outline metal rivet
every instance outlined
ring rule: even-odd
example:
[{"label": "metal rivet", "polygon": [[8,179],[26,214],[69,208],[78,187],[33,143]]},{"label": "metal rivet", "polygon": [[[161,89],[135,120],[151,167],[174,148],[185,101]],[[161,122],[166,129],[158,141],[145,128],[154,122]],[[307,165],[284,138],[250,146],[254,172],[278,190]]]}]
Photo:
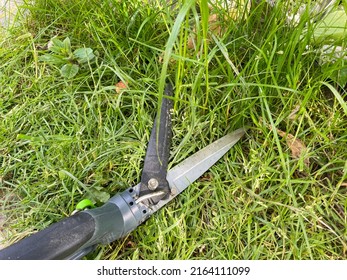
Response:
[{"label": "metal rivet", "polygon": [[159,183],[155,178],[151,178],[148,182],[148,189],[153,191],[153,190],[157,189],[158,185],[159,187]]}]

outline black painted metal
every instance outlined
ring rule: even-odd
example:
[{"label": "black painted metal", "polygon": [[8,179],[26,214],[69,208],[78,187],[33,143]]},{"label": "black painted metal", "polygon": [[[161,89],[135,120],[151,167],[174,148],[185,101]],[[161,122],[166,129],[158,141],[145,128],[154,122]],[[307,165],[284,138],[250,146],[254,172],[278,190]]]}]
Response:
[{"label": "black painted metal", "polygon": [[[160,115],[156,117],[151,133],[149,143],[147,148],[141,180],[140,197],[149,194],[160,191],[164,191],[165,194],[148,199],[148,203],[155,204],[169,194],[170,190],[169,185],[166,179],[167,173],[169,156],[172,134],[171,109],[172,111],[172,100],[164,97],[161,106]],[[150,179],[154,179],[158,181],[159,186],[154,190],[150,190],[148,187],[148,182]],[[167,84],[165,91],[165,96],[173,96],[173,88],[171,84]]]}]

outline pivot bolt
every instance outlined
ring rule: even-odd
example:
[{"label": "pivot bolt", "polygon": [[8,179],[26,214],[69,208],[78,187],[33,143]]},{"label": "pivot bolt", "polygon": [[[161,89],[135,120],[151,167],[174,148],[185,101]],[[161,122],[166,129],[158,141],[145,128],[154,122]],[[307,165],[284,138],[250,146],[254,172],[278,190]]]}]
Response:
[{"label": "pivot bolt", "polygon": [[159,186],[159,182],[154,178],[151,178],[148,182],[148,189],[154,191]]}]

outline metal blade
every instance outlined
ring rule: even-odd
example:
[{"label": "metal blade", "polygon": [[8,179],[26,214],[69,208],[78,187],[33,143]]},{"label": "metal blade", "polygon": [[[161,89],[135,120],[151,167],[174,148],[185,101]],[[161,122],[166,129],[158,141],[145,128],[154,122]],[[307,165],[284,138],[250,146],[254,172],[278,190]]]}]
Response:
[{"label": "metal blade", "polygon": [[196,180],[201,176],[223,156],[230,148],[236,144],[245,133],[245,129],[241,128],[217,140],[186,159],[182,162],[174,167],[168,172],[167,177],[171,190],[171,194],[166,200],[162,200],[152,207],[152,211],[155,212],[174,198],[184,190],[192,183]]},{"label": "metal blade", "polygon": [[[161,106],[161,114],[156,116],[152,129],[146,153],[141,179],[140,195],[143,196],[160,190],[164,192],[163,196],[154,197],[148,201],[151,204],[156,204],[166,193],[167,195],[170,191],[169,185],[166,179],[168,166],[169,154],[171,143],[172,133],[171,129],[172,125],[171,118],[171,112],[173,104],[172,100],[167,98],[163,98]],[[169,82],[165,89],[165,96],[173,96],[173,87]],[[153,191],[149,182],[153,180],[157,184]]]}]

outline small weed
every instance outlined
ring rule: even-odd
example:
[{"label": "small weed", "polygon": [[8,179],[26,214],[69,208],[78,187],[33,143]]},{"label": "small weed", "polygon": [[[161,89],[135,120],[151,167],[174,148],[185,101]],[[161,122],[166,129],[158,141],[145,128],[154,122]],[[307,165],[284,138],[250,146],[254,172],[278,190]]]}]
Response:
[{"label": "small weed", "polygon": [[44,54],[39,57],[39,61],[45,62],[53,66],[60,68],[61,75],[65,78],[70,79],[77,75],[80,69],[85,67],[89,64],[92,63],[95,58],[95,54],[91,48],[79,48],[72,50],[70,39],[67,37],[62,41],[57,38],[53,38],[48,44],[48,49],[51,53]]}]

